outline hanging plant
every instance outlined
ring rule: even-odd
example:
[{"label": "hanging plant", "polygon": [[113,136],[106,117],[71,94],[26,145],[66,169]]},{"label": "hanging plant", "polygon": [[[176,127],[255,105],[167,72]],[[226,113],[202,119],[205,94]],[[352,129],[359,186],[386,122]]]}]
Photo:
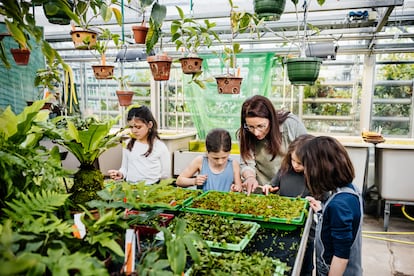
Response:
[{"label": "hanging plant", "polygon": [[[300,37],[300,24],[298,10],[297,5],[300,0],[291,0],[295,6],[295,9],[297,21],[297,26],[298,40],[296,44],[299,47],[300,57],[288,58],[286,62],[287,67],[287,71],[290,82],[295,85],[311,85],[315,82],[319,75],[320,66],[322,62],[322,58],[312,57],[306,57],[306,50],[308,43],[308,33],[307,35],[308,27],[307,18],[309,5],[308,1],[304,1],[303,8],[304,8],[303,17],[303,33]],[[319,5],[323,5],[326,0],[318,0]]]}]

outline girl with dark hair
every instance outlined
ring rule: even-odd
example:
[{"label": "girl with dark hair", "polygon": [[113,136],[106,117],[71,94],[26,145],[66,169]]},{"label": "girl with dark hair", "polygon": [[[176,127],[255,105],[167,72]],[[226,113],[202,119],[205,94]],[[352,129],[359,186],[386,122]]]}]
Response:
[{"label": "girl with dark hair", "polygon": [[[311,194],[306,186],[306,183],[304,173],[304,167],[301,160],[297,155],[297,149],[305,143],[316,136],[305,134],[298,137],[290,143],[286,154],[282,161],[281,166],[278,172],[271,181],[270,185],[262,186],[265,194],[276,192],[282,196],[295,197],[299,196],[303,198]],[[303,276],[311,276],[314,268],[313,256],[315,231],[315,223],[313,223],[310,230],[300,275]]]},{"label": "girl with dark hair", "polygon": [[[341,275],[358,276],[362,275],[361,258],[361,233],[363,214],[362,197],[356,186],[351,183],[355,177],[354,168],[346,150],[342,144],[333,137],[321,136],[312,139],[298,148],[296,154],[302,162],[307,186],[313,197],[307,197],[312,208],[318,215],[315,238],[316,270],[318,275]],[[330,193],[327,200],[322,199],[326,193]]]},{"label": "girl with dark hair", "polygon": [[306,133],[306,129],[297,117],[290,112],[276,111],[271,101],[266,97],[259,95],[255,95],[245,100],[242,106],[241,113],[241,126],[237,132],[240,146],[241,164],[241,175],[244,180],[243,184],[247,189],[247,194],[249,194],[257,188],[269,184],[271,180],[276,174],[280,167],[281,161],[287,150],[289,144],[297,137]]},{"label": "girl with dark hair", "polygon": [[314,135],[305,134],[298,137],[293,141],[290,144],[288,148],[287,153],[282,160],[280,169],[277,173],[272,179],[269,185],[263,186],[263,190],[266,195],[269,192],[278,192],[281,196],[296,197],[298,196],[303,197],[310,195],[309,191],[306,186],[305,182],[304,173],[304,169],[303,165],[301,161],[297,156],[296,149],[304,143],[314,138]]},{"label": "girl with dark hair", "polygon": [[153,184],[158,182],[162,179],[171,177],[171,160],[169,151],[166,145],[160,139],[158,132],[158,126],[156,121],[149,108],[145,106],[131,108],[128,112],[127,118],[127,122],[129,126],[131,139],[127,141],[126,147],[123,148],[121,169],[117,170],[109,170],[108,173],[111,178],[117,180],[122,179],[134,183],[143,181],[147,184]]},{"label": "girl with dark hair", "polygon": [[207,134],[205,143],[207,152],[206,155],[201,155],[194,158],[187,168],[184,169],[178,177],[176,183],[178,186],[185,187],[194,186],[198,187],[202,186],[204,191],[213,190],[229,192],[230,190],[240,192],[242,189],[240,175],[240,171],[239,162],[230,158],[230,153],[232,145],[231,137],[228,131],[220,128],[217,128],[212,130]]}]

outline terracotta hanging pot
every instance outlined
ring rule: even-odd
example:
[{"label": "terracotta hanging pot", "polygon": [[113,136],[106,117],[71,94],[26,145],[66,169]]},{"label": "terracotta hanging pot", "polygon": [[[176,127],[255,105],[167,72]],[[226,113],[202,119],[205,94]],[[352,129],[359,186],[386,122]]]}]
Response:
[{"label": "terracotta hanging pot", "polygon": [[14,49],[10,49],[11,54],[12,54],[16,64],[19,65],[27,65],[29,61],[30,57],[30,50],[28,49],[21,49],[18,48]]},{"label": "terracotta hanging pot", "polygon": [[89,30],[74,30],[70,32],[75,48],[79,50],[87,50],[92,49],[95,47],[97,39],[97,34],[95,31]]},{"label": "terracotta hanging pot", "polygon": [[155,81],[169,80],[172,60],[172,58],[166,55],[157,55],[153,56],[148,56],[147,58],[147,62],[148,62],[150,66],[151,72]]},{"label": "terracotta hanging pot", "polygon": [[203,70],[201,70],[203,59],[198,57],[184,57],[186,58],[181,58],[179,59],[181,63],[182,70],[184,74],[193,74],[201,72]]},{"label": "terracotta hanging pot", "polygon": [[145,44],[146,40],[146,36],[149,28],[143,25],[134,25],[136,26],[132,26],[132,30],[134,34],[134,37],[135,43],[140,44]]},{"label": "terracotta hanging pot", "polygon": [[[52,102],[45,102],[42,108],[40,109],[47,110],[51,110],[52,104]],[[31,106],[32,105],[34,101],[26,101],[27,105],[27,106]]]},{"label": "terracotta hanging pot", "polygon": [[240,89],[243,78],[242,77],[228,76],[217,76],[219,77],[215,77],[217,83],[218,91],[219,94],[238,94],[240,93]]},{"label": "terracotta hanging pot", "polygon": [[127,106],[131,105],[134,92],[132,91],[120,90],[116,90],[117,98],[118,96],[119,105],[122,106]]},{"label": "terracotta hanging pot", "polygon": [[114,66],[112,65],[92,65],[92,66],[94,73],[96,79],[112,79],[114,71]]}]

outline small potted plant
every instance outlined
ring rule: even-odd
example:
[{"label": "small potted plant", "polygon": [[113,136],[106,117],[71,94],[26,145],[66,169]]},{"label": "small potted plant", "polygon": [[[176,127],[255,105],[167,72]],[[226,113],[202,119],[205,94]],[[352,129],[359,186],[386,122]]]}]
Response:
[{"label": "small potted plant", "polygon": [[134,92],[128,89],[128,80],[130,76],[128,75],[122,75],[118,77],[113,76],[113,80],[114,78],[118,83],[118,89],[116,90],[116,94],[118,98],[119,104],[121,106],[127,106],[131,105]]},{"label": "small potted plant", "polygon": [[237,54],[241,53],[243,49],[240,44],[234,41],[235,37],[241,33],[244,33],[249,30],[251,34],[256,33],[259,39],[258,26],[261,24],[262,20],[258,19],[254,14],[242,11],[236,11],[238,7],[234,5],[232,0],[229,0],[230,8],[230,25],[231,33],[229,45],[225,45],[222,53],[219,57],[226,67],[226,74],[215,77],[217,84],[219,94],[239,94],[242,80],[243,79],[240,75],[240,67],[237,66]]},{"label": "small potted plant", "polygon": [[96,52],[100,55],[95,57],[100,61],[100,65],[92,65],[96,79],[112,79],[114,70],[114,65],[106,65],[106,52],[111,41],[118,47],[119,43],[119,34],[112,33],[109,29],[105,28],[99,36],[99,37],[94,48],[94,52]]},{"label": "small potted plant", "polygon": [[[297,46],[300,52],[300,57],[288,58],[286,62],[288,75],[291,84],[298,85],[313,85],[319,75],[320,66],[322,62],[322,58],[312,57],[306,57],[307,37],[307,28],[308,2],[304,1],[303,30],[303,35],[301,36],[299,35],[300,31],[300,24],[297,5],[300,0],[292,0],[295,7],[297,22],[297,27],[298,39]],[[318,0],[319,5],[323,5],[326,0]]]},{"label": "small potted plant", "polygon": [[138,3],[138,8],[139,12],[142,17],[140,25],[134,25],[133,24],[132,29],[134,36],[135,43],[140,44],[145,44],[146,40],[146,38],[149,28],[148,28],[145,15],[146,15],[146,11],[154,2],[154,0],[140,0],[136,3]]},{"label": "small potted plant", "polygon": [[201,23],[191,18],[186,17],[183,11],[180,7],[176,6],[179,15],[179,19],[173,20],[171,24],[171,28],[172,42],[174,42],[176,46],[176,50],[182,49],[182,56],[179,60],[181,63],[182,70],[184,74],[201,74],[202,63],[203,59],[198,56],[198,52],[200,47],[204,46],[208,48],[212,45],[214,39],[221,41],[218,35],[212,28],[216,27],[216,22],[211,22],[207,19]]},{"label": "small potted plant", "polygon": [[118,24],[118,25],[122,26],[122,15],[120,10],[112,5],[118,2],[115,0],[110,0],[109,2],[104,0],[92,0],[86,1],[78,0],[74,0],[74,6],[73,13],[69,13],[72,20],[77,24],[78,28],[72,25],[72,29],[70,33],[76,49],[83,50],[92,49],[95,47],[98,35],[97,31],[91,29],[92,21],[100,17],[104,22],[108,22],[112,17],[113,14]]}]

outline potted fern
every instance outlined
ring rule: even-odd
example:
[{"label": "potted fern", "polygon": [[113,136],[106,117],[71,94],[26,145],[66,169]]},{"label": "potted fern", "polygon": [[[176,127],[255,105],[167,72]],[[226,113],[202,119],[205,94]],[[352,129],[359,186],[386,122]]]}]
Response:
[{"label": "potted fern", "polygon": [[106,65],[106,52],[108,48],[110,42],[113,42],[118,48],[119,42],[119,34],[112,33],[109,29],[105,28],[99,36],[99,37],[94,48],[94,52],[96,52],[100,55],[95,55],[96,58],[101,61],[99,65],[92,65],[96,79],[112,79],[114,70],[114,65]]},{"label": "potted fern", "polygon": [[[303,35],[301,36],[299,35],[300,31],[300,22],[299,18],[297,5],[300,0],[291,0],[295,6],[297,22],[298,43],[296,44],[299,49],[300,53],[300,57],[288,58],[286,62],[288,75],[291,84],[298,85],[313,85],[319,75],[320,66],[322,62],[322,58],[312,57],[306,57],[307,38],[307,34],[308,28],[307,22],[308,8],[309,2],[305,1],[303,6],[304,10],[303,15]],[[323,5],[326,0],[318,0],[319,5]]]},{"label": "potted fern", "polygon": [[254,14],[243,11],[237,11],[238,6],[234,5],[232,0],[229,0],[230,8],[230,26],[231,34],[229,44],[225,45],[222,54],[219,54],[219,57],[226,68],[226,74],[215,77],[217,84],[219,94],[240,94],[240,87],[243,79],[240,75],[240,68],[237,64],[237,54],[241,53],[243,50],[240,43],[235,42],[235,38],[241,33],[248,31],[252,34],[256,32],[258,39],[259,37],[258,27],[262,21]]},{"label": "potted fern", "polygon": [[211,46],[214,40],[220,41],[218,34],[212,29],[216,26],[216,22],[210,22],[207,18],[201,23],[190,17],[186,17],[183,11],[180,7],[176,6],[179,15],[179,19],[173,20],[171,24],[171,28],[172,42],[174,42],[176,46],[176,50],[182,49],[182,56],[179,60],[181,63],[182,70],[184,74],[192,74],[193,78],[201,74],[202,63],[203,59],[198,56],[198,52],[200,47],[204,46],[208,48]]}]

